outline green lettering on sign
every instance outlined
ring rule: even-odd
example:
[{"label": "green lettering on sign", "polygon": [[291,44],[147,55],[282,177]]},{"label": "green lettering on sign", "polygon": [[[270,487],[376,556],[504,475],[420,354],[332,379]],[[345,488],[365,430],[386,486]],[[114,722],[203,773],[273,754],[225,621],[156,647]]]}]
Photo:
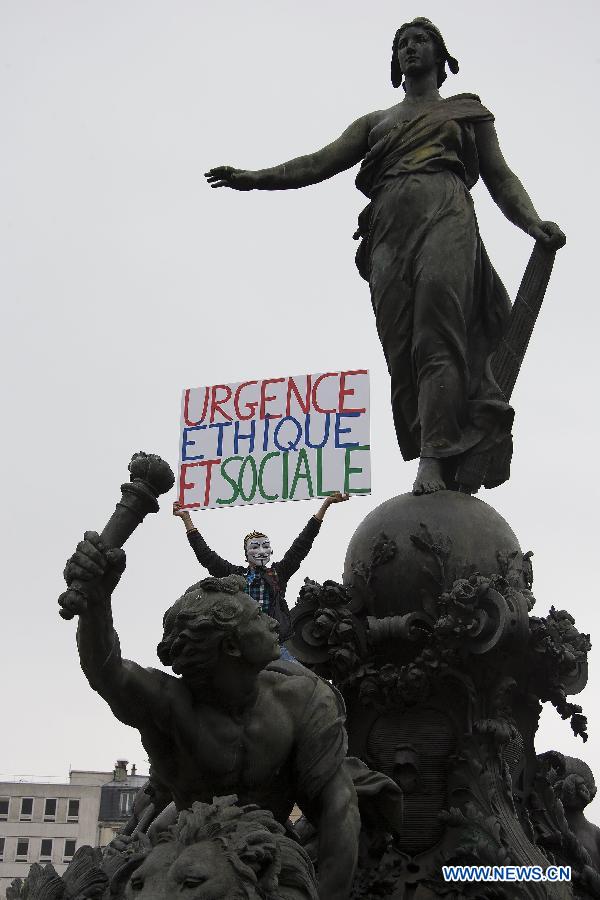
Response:
[{"label": "green lettering on sign", "polygon": [[238,485],[238,481],[231,478],[225,468],[233,461],[242,461],[244,457],[238,456],[233,456],[224,460],[221,464],[221,473],[224,479],[229,483],[233,490],[232,496],[228,499],[217,499],[216,503],[220,505],[230,505],[236,501],[240,492]]},{"label": "green lettering on sign", "polygon": [[[298,458],[295,470],[289,497],[289,499],[293,499],[298,483],[300,479],[306,479],[310,498],[314,497],[312,478],[306,448],[301,448],[298,453]],[[305,471],[301,471],[302,467]]]},{"label": "green lettering on sign", "polygon": [[264,469],[267,462],[270,458],[280,457],[280,452],[276,451],[273,451],[266,454],[261,461],[258,472],[258,489],[262,498],[268,501],[274,501],[279,498],[279,494],[270,495],[265,493],[262,478],[263,480]]},{"label": "green lettering on sign", "polygon": [[357,473],[362,473],[363,469],[359,467],[351,467],[351,454],[361,451],[367,451],[370,449],[370,445],[364,445],[345,449],[344,470],[344,493],[353,494],[367,494],[370,492],[368,488],[352,488],[350,485],[350,475]]},{"label": "green lettering on sign", "polygon": [[316,451],[316,463],[317,469],[316,473],[317,489],[316,493],[318,497],[330,496],[337,492],[335,490],[327,491],[323,490],[323,470],[322,449],[320,446]]}]

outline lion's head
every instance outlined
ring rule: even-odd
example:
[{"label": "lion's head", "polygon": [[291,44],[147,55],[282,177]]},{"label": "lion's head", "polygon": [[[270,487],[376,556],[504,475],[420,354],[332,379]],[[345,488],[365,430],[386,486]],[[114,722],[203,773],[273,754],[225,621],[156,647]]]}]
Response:
[{"label": "lion's head", "polygon": [[295,841],[287,837],[284,828],[276,822],[271,813],[253,806],[235,806],[236,796],[214,798],[212,804],[194,803],[191,810],[181,812],[177,824],[167,831],[158,835],[153,845],[129,876],[124,893],[125,900],[171,900],[176,896],[185,896],[186,900],[306,900],[318,900],[314,871],[308,855]]}]

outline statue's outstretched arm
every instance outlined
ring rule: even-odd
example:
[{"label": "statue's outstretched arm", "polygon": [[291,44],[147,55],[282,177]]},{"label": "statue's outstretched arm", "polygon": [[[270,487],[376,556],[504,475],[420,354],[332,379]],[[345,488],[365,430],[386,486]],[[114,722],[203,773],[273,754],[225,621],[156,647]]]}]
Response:
[{"label": "statue's outstretched arm", "polygon": [[495,128],[492,122],[485,122],[476,125],[476,136],[481,176],[494,201],[509,220],[533,237],[543,243],[550,249],[558,249],[565,245],[566,239],[562,231],[555,223],[541,220],[529,196],[520,180],[508,166],[502,153]]},{"label": "statue's outstretched arm", "polygon": [[120,549],[106,550],[97,532],[86,532],[72,557],[68,560],[65,570],[65,578],[69,586],[76,582],[86,602],[82,604],[77,633],[77,642],[82,669],[92,688],[107,701],[115,715],[126,724],[140,726],[150,710],[156,711],[163,698],[162,686],[157,683],[162,674],[144,668],[121,657],[119,638],[113,626],[111,596],[125,568],[125,552]]},{"label": "statue's outstretched arm", "polygon": [[321,182],[347,169],[360,162],[368,150],[368,139],[372,115],[368,114],[356,120],[334,141],[316,152],[293,159],[271,168],[254,171],[238,169],[228,166],[220,166],[210,169],[205,175],[212,188],[227,187],[239,190],[276,190],[298,188]]}]

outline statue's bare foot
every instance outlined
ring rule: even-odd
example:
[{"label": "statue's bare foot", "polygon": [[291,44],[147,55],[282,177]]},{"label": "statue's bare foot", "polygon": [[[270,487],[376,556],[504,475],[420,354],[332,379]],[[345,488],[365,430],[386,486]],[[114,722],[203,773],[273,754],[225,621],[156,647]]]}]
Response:
[{"label": "statue's bare foot", "polygon": [[432,493],[447,488],[442,476],[442,465],[440,459],[428,457],[421,457],[416,478],[413,487],[413,494],[418,495]]}]

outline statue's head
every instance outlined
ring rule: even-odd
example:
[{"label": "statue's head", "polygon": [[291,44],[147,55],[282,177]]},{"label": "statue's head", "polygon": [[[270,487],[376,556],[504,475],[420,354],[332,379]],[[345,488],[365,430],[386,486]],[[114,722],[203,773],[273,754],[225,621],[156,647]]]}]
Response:
[{"label": "statue's head", "polygon": [[437,84],[439,88],[447,77],[445,69],[446,63],[453,74],[457,73],[459,69],[457,60],[449,54],[441,32],[428,18],[418,17],[409,22],[405,23],[397,30],[393,40],[391,66],[391,79],[394,87],[400,87],[405,72],[416,71],[435,65],[437,69]]},{"label": "statue's head", "polygon": [[596,794],[596,787],[593,774],[589,766],[584,761],[577,758],[564,756],[565,766],[563,778],[556,783],[555,789],[566,811],[579,811],[585,809],[594,798]]},{"label": "statue's head", "polygon": [[263,567],[267,567],[273,552],[269,538],[263,533],[254,531],[245,536],[244,541],[244,551],[246,559],[250,566],[259,568]]},{"label": "statue's head", "polygon": [[279,658],[280,652],[277,634],[277,623],[262,612],[256,602],[245,593],[246,580],[238,575],[231,575],[225,578],[207,578],[192,586],[163,616],[163,638],[157,648],[160,661],[184,677],[208,680],[222,656],[236,658],[259,670],[272,661]]},{"label": "statue's head", "polygon": [[287,896],[285,885],[293,889],[293,896],[303,900],[317,900],[314,873],[310,860],[305,852],[296,842],[285,836],[284,828],[276,822],[271,813],[253,806],[235,806],[236,796],[215,798],[212,804],[194,803],[191,810],[181,811],[177,824],[168,831],[157,836],[155,846],[149,851],[131,874],[125,892],[125,900],[171,900],[182,892],[191,900],[206,898],[213,900],[263,900],[267,897]]}]

